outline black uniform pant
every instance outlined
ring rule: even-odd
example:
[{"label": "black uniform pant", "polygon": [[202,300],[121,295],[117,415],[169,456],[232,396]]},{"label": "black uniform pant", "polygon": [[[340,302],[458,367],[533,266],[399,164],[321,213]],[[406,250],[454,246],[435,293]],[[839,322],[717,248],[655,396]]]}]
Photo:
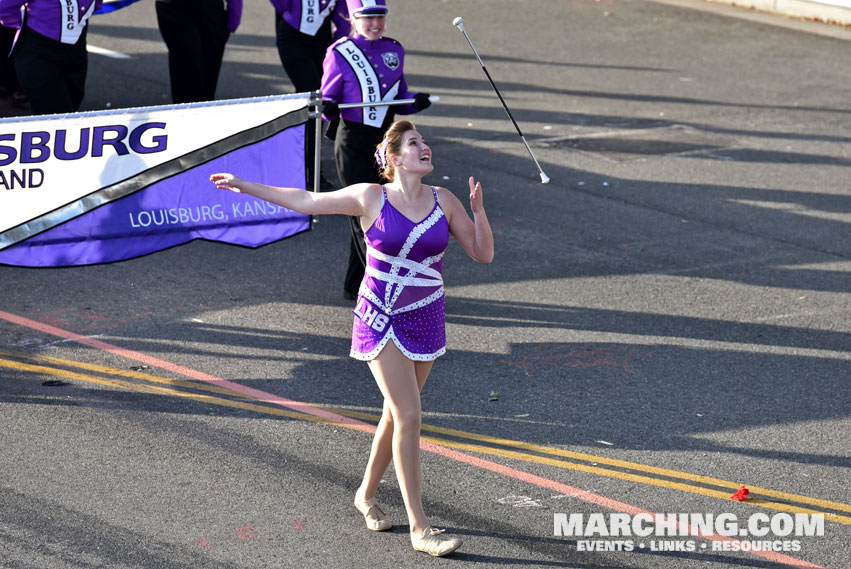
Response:
[{"label": "black uniform pant", "polygon": [[[340,182],[344,186],[360,183],[381,183],[378,165],[374,155],[377,145],[381,143],[386,129],[341,120],[335,139],[335,158]],[[344,291],[356,295],[364,276],[366,247],[359,217],[350,217],[352,236],[348,266],[344,283]],[[388,113],[389,121],[385,121],[385,125],[389,125],[392,120],[392,113]]]},{"label": "black uniform pant", "polygon": [[[327,18],[314,37],[306,34],[295,29],[284,20],[281,14],[276,13],[276,44],[282,65],[285,72],[293,84],[296,93],[302,93],[316,91],[320,89],[323,72],[323,63],[327,48],[332,42],[331,18]],[[307,147],[306,156],[306,171],[308,179],[308,186],[313,182],[313,169],[315,158],[315,129],[308,122],[306,140]]]},{"label": "black uniform pant", "polygon": [[217,83],[226,44],[230,34],[227,28],[227,19],[224,2],[220,0],[155,0],[156,11],[159,30],[168,50],[169,73],[173,103],[184,103],[214,100]]},{"label": "black uniform pant", "polygon": [[84,29],[76,44],[64,44],[24,27],[14,51],[15,68],[19,84],[29,100],[33,114],[40,115],[76,112],[80,107],[84,96],[87,67],[86,34],[88,28]]},{"label": "black uniform pant", "polygon": [[11,95],[21,89],[16,75],[13,56],[7,56],[10,52],[13,45],[17,29],[0,26],[0,87],[4,90],[6,94]]}]

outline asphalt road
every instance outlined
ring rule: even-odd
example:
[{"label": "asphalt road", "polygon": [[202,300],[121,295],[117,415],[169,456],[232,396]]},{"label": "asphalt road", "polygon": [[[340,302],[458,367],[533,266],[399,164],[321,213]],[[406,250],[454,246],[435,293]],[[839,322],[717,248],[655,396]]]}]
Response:
[{"label": "asphalt road", "polygon": [[[113,265],[45,270],[0,267],[0,566],[4,569],[115,568],[431,567],[722,568],[805,567],[847,568],[851,528],[851,391],[848,387],[851,334],[851,134],[851,32],[692,1],[470,0],[418,2],[394,0],[387,33],[407,46],[406,75],[412,89],[440,95],[442,101],[414,118],[434,150],[436,169],[429,180],[464,195],[468,175],[481,179],[498,249],[494,264],[477,265],[454,243],[445,258],[449,352],[438,361],[424,391],[424,499],[431,522],[466,540],[462,550],[447,559],[431,559],[409,548],[404,510],[391,467],[378,494],[396,527],[386,534],[368,533],[351,504],[366,458],[381,397],[364,364],[347,358],[352,308],[341,296],[349,232],[344,218],[322,218],[310,232],[255,250],[199,242]],[[89,45],[129,55],[129,60],[92,53],[85,110],[168,104],[166,56],[148,0],[92,21]],[[715,537],[554,535],[557,514],[584,514],[587,519],[643,512],[732,515],[744,526],[756,513],[775,523],[764,537],[738,536],[740,543],[765,540],[780,543],[778,552],[740,552]],[[226,53],[217,95],[224,99],[290,92],[274,46],[272,12],[267,2],[250,2]],[[450,22],[459,15],[552,183],[544,185],[462,35]],[[785,535],[781,522],[796,514],[825,514],[823,536]],[[728,498],[744,483],[752,492],[745,503]],[[587,551],[596,542],[633,551]],[[322,164],[334,175],[327,145]]]}]

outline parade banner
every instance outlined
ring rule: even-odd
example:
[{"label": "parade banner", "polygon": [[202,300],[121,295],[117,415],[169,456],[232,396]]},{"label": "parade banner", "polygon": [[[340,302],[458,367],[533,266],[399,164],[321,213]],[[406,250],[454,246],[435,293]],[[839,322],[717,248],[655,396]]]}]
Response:
[{"label": "parade banner", "polygon": [[0,264],[30,267],[52,267],[95,264],[130,259],[201,238],[254,248],[310,229],[310,217],[246,195],[216,190],[208,178],[215,172],[234,172],[245,178],[280,186],[305,188],[305,124],[308,120],[309,93],[252,99],[0,120]]}]

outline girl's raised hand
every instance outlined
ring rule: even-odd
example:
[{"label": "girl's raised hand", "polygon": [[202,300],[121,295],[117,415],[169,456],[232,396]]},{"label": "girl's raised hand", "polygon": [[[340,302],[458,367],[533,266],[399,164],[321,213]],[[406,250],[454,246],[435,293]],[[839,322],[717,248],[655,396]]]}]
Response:
[{"label": "girl's raised hand", "polygon": [[470,203],[471,209],[474,214],[483,211],[483,195],[481,183],[475,181],[474,177],[469,177],[470,195]]},{"label": "girl's raised hand", "polygon": [[210,181],[214,183],[218,190],[228,190],[233,192],[240,193],[241,191],[238,186],[240,182],[244,182],[241,178],[229,173],[218,173],[210,175]]}]

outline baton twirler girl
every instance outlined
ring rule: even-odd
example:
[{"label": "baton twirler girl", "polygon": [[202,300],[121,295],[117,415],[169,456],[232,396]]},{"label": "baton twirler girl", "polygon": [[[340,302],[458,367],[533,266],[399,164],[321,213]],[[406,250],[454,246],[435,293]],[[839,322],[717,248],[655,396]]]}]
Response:
[{"label": "baton twirler girl", "polygon": [[[404,75],[404,49],[398,41],[383,36],[388,10],[384,0],[348,0],[347,4],[352,26],[352,34],[335,42],[328,48],[323,65],[324,70],[321,85],[325,119],[341,118],[335,141],[335,156],[338,176],[342,186],[365,182],[376,183],[381,180],[373,155],[375,148],[394,119],[394,114],[413,114],[430,106],[428,93],[410,93]],[[358,219],[351,218],[352,236],[348,267],[344,282],[344,293],[347,298],[354,299],[363,276],[364,266],[363,235]],[[339,110],[336,104],[376,102],[412,98],[416,101],[412,104]]]},{"label": "baton twirler girl", "polygon": [[360,183],[329,193],[315,193],[293,188],[278,188],[243,180],[231,174],[214,174],[211,179],[219,189],[243,192],[306,214],[344,214],[357,218],[365,231],[367,268],[357,296],[350,356],[367,362],[384,398],[383,412],[377,428],[363,480],[355,495],[354,505],[364,516],[368,528],[379,532],[393,527],[375,500],[378,485],[392,457],[408,516],[412,547],[436,556],[450,554],[462,544],[460,539],[447,537],[429,524],[422,505],[420,458],[421,391],[436,358],[445,352],[444,290],[442,278],[442,258],[451,234],[474,260],[484,264],[493,261],[494,241],[484,208],[481,184],[469,179],[472,221],[459,199],[446,189],[422,184],[422,178],[433,170],[431,150],[412,123],[400,120],[391,126],[375,153],[388,185]]}]

